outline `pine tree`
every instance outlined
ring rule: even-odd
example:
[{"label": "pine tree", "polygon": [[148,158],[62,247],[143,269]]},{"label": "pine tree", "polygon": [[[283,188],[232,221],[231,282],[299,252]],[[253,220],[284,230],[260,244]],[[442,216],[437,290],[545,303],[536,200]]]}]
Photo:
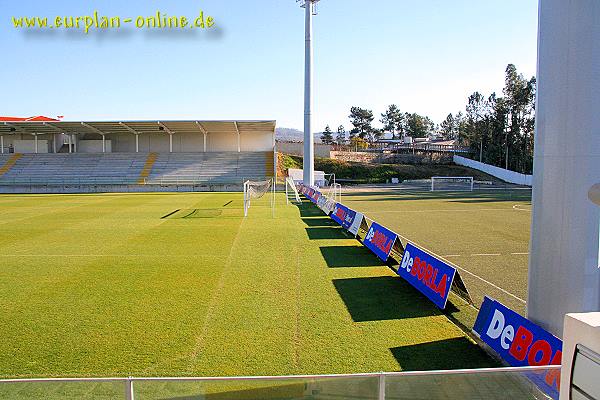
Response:
[{"label": "pine tree", "polygon": [[338,145],[342,145],[345,144],[346,140],[346,134],[345,129],[343,125],[340,125],[337,130],[337,132],[336,141]]},{"label": "pine tree", "polygon": [[324,132],[322,133],[321,138],[321,142],[324,144],[334,144],[333,133],[329,125],[327,125]]}]

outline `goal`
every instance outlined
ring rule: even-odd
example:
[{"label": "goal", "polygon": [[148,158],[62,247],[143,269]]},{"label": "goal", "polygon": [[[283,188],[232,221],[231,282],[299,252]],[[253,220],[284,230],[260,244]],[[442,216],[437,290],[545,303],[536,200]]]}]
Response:
[{"label": "goal", "polygon": [[296,185],[292,177],[287,177],[285,183],[286,201],[288,205],[290,202],[290,197],[292,197],[292,202],[295,202],[294,201],[298,204],[302,202],[302,201],[299,195]]},{"label": "goal", "polygon": [[272,193],[270,204],[271,208],[274,209],[275,183],[273,179],[263,181],[245,181],[243,190],[244,216],[247,217],[251,204],[253,200],[261,199],[270,192]]},{"label": "goal", "polygon": [[431,191],[473,191],[474,187],[474,177],[441,177],[437,176],[431,178]]}]

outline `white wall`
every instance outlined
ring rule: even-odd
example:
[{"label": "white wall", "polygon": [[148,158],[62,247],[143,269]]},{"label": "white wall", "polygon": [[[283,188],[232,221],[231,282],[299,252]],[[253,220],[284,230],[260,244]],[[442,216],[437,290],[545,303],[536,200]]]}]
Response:
[{"label": "white wall", "polygon": [[[16,139],[12,141],[14,148],[14,153],[36,153],[35,148],[35,140],[24,140]],[[37,153],[49,153],[49,144],[47,140],[38,139],[38,146]]]},{"label": "white wall", "polygon": [[600,2],[596,0],[540,0],[539,20],[537,114],[535,141],[532,230],[529,269],[528,318],[558,336],[562,336],[563,320],[566,313],[580,313],[600,310],[600,270],[598,266],[598,250],[600,209],[588,197],[589,188],[600,181],[600,62]]},{"label": "white wall", "polygon": [[267,132],[263,133],[257,132],[256,133],[245,133],[241,134],[241,151],[251,152],[268,151],[272,151],[273,147],[273,132]]},{"label": "white wall", "polygon": [[526,186],[532,186],[532,175],[528,175],[519,173],[494,166],[459,156],[454,155],[454,163],[476,169],[498,178],[506,182]]},{"label": "white wall", "polygon": [[[102,140],[81,140],[77,142],[77,151],[81,153],[103,153],[103,144]],[[106,140],[105,143],[106,152],[108,153],[112,152],[112,140]]]},{"label": "white wall", "polygon": [[[281,153],[299,156],[303,156],[304,148],[303,143],[289,142],[277,142],[277,151]],[[321,158],[331,158],[332,146],[328,145],[321,144],[315,143],[314,146],[315,156]]]},{"label": "white wall", "polygon": [[[243,133],[240,138],[241,151],[272,151],[273,145],[273,132],[256,133]],[[160,132],[148,134],[139,134],[139,152],[145,153],[152,152],[156,152],[165,153],[169,152],[169,134]],[[204,152],[204,135],[199,133],[177,134],[176,132],[173,136],[173,152]],[[207,134],[207,152],[238,152],[237,134],[229,133]],[[115,152],[126,152],[131,153],[135,152],[135,134],[110,134],[105,137],[112,142],[112,150]]]}]

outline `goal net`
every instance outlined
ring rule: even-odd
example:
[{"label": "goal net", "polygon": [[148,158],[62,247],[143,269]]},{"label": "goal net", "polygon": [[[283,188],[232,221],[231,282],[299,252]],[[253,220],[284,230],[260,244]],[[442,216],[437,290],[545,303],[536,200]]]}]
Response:
[{"label": "goal net", "polygon": [[[270,192],[274,195],[274,190],[275,188],[273,179],[263,181],[249,181],[244,182],[244,191],[243,195],[244,209],[244,215],[246,218],[249,209],[253,200],[261,199]],[[271,207],[275,206],[274,205],[273,197],[271,200]]]},{"label": "goal net", "polygon": [[431,177],[431,191],[473,191],[474,185],[474,181],[473,177]]}]

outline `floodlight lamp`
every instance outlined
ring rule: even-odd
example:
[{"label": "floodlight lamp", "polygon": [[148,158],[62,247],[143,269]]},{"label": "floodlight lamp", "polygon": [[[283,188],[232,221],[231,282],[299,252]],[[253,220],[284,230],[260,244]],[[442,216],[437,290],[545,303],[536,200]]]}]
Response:
[{"label": "floodlight lamp", "polygon": [[305,8],[307,3],[311,3],[313,6],[313,15],[316,15],[317,13],[317,9],[316,7],[317,3],[321,0],[296,0],[297,3],[299,3],[301,8]]}]

